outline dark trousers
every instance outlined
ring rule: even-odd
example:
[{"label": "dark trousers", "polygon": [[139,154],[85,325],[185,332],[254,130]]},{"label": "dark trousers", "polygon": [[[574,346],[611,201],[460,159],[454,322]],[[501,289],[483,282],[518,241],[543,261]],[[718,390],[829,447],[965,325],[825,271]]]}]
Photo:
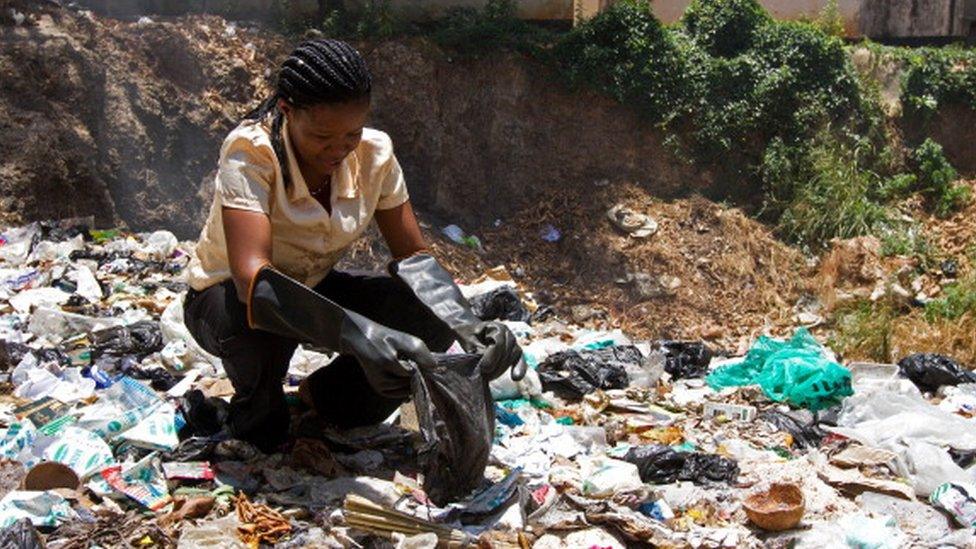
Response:
[{"label": "dark trousers", "polygon": [[[251,441],[267,451],[285,441],[289,431],[289,413],[282,386],[291,357],[300,342],[264,331],[249,328],[246,321],[246,305],[239,301],[233,282],[229,280],[198,292],[190,289],[184,301],[184,321],[191,334],[204,349],[220,358],[235,391],[230,404],[228,426],[232,436]],[[332,271],[313,290],[337,304],[391,328],[411,334],[423,340],[432,351],[444,352],[455,339],[453,332],[421,303],[405,285],[385,275]],[[322,419],[340,428],[348,428],[379,423],[391,414],[402,402],[378,395],[369,384],[358,361],[353,356],[341,355],[328,365],[314,372],[307,380],[316,411]]]}]

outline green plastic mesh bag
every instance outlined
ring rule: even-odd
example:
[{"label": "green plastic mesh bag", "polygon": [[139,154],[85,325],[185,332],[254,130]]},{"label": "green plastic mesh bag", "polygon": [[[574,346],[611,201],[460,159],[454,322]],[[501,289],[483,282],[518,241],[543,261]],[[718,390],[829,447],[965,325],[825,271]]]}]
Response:
[{"label": "green plastic mesh bag", "polygon": [[763,336],[759,338],[741,363],[733,364],[717,369],[708,376],[706,382],[715,390],[735,386],[758,384],[770,399],[780,402],[786,402],[815,411],[838,404],[842,398],[853,394],[850,371],[827,357],[827,353],[805,328],[797,329],[792,339],[785,341]]}]

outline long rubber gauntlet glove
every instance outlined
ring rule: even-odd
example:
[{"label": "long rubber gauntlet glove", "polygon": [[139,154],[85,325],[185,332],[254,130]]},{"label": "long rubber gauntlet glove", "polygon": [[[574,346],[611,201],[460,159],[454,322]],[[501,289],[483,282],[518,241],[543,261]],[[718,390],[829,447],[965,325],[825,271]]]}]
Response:
[{"label": "long rubber gauntlet glove", "polygon": [[466,351],[484,355],[481,362],[483,375],[494,380],[510,367],[512,379],[518,381],[525,375],[526,365],[514,335],[503,323],[482,321],[472,311],[470,305],[454,282],[453,278],[431,255],[420,254],[390,264],[391,275],[403,281],[427,308],[457,334]]},{"label": "long rubber gauntlet glove", "polygon": [[357,358],[369,382],[378,393],[389,398],[407,398],[410,393],[410,381],[415,368],[409,362],[431,367],[435,361],[423,341],[411,335],[388,328],[352,311],[343,308],[304,285],[269,267],[264,267],[257,274],[251,285],[248,306],[248,322],[252,327],[294,339],[321,349],[351,355]]}]

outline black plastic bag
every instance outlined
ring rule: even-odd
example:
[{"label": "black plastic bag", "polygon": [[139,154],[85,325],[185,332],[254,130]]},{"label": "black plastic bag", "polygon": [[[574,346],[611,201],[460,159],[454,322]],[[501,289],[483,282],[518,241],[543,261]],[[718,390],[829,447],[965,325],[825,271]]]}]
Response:
[{"label": "black plastic bag", "polygon": [[636,346],[615,346],[597,350],[572,351],[563,351],[549,356],[537,368],[544,391],[553,391],[560,397],[571,400],[578,400],[597,389],[621,389],[628,386],[629,380],[625,365],[641,365],[645,359]]},{"label": "black plastic bag", "polygon": [[473,313],[479,318],[486,321],[493,320],[503,320],[529,322],[531,316],[515,290],[510,286],[501,286],[487,293],[475,296],[469,300]]},{"label": "black plastic bag", "polygon": [[419,459],[424,472],[424,490],[434,503],[441,506],[468,494],[481,485],[488,461],[495,425],[494,403],[491,397],[487,381],[482,375],[478,366],[481,356],[472,354],[435,355],[436,363],[433,368],[419,368],[412,380],[412,395],[424,443],[419,451]]},{"label": "black plastic bag", "polygon": [[221,431],[225,425],[228,414],[229,405],[221,399],[214,397],[207,397],[199,390],[195,389],[187,392],[180,401],[180,408],[187,423],[179,432],[180,437],[193,436],[211,436]]},{"label": "black plastic bag", "polygon": [[0,549],[44,549],[45,546],[39,534],[31,522],[29,518],[22,518],[0,531]]},{"label": "black plastic bag", "polygon": [[806,448],[819,447],[826,434],[820,427],[813,422],[805,423],[792,415],[774,410],[770,410],[761,414],[758,419],[768,422],[779,430],[788,432],[792,437],[797,448]]},{"label": "black plastic bag", "polygon": [[923,392],[934,392],[943,386],[953,386],[965,383],[976,383],[976,374],[964,368],[952,359],[946,356],[938,354],[918,353],[903,358],[898,364],[901,375],[909,379]]},{"label": "black plastic bag", "polygon": [[104,355],[120,356],[133,355],[142,357],[161,350],[164,346],[162,334],[158,323],[153,321],[141,321],[128,326],[114,327],[93,332],[90,337],[92,345],[92,357],[97,358]]},{"label": "black plastic bag", "polygon": [[668,446],[662,445],[649,445],[632,448],[624,455],[623,459],[637,466],[641,480],[648,483],[667,484],[680,480],[698,483],[715,482],[733,483],[738,476],[739,468],[736,461],[718,455],[694,452],[680,452]]},{"label": "black plastic bag", "polygon": [[[206,461],[210,460],[218,443],[223,439],[221,437],[192,436],[181,441],[179,445],[174,450],[162,454],[164,461]],[[180,430],[181,435],[188,431]]]},{"label": "black plastic bag", "polygon": [[976,460],[976,450],[960,450],[953,448],[949,448],[948,452],[952,460],[961,468],[966,469],[970,467]]},{"label": "black plastic bag", "polygon": [[713,353],[703,342],[685,341],[673,341],[665,340],[657,343],[658,347],[664,352],[666,358],[664,370],[676,379],[691,378],[700,378],[706,375]]}]

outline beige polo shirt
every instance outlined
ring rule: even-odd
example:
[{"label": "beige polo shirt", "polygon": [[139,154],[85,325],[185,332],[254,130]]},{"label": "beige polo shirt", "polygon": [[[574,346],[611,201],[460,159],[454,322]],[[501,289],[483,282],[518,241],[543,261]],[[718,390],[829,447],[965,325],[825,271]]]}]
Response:
[{"label": "beige polo shirt", "polygon": [[272,263],[280,271],[312,287],[321,281],[351,245],[366,229],[375,211],[397,207],[409,199],[401,169],[394,155],[390,137],[382,131],[365,128],[359,146],[345,158],[332,175],[331,197],[332,215],[310,194],[294,156],[287,132],[287,122],[282,130],[292,185],[286,188],[282,177],[281,168],[272,149],[268,124],[255,121],[244,121],[228,135],[221,149],[213,203],[188,267],[188,283],[193,289],[200,290],[231,278],[221,213],[224,207],[265,213],[270,217],[272,229]]}]

